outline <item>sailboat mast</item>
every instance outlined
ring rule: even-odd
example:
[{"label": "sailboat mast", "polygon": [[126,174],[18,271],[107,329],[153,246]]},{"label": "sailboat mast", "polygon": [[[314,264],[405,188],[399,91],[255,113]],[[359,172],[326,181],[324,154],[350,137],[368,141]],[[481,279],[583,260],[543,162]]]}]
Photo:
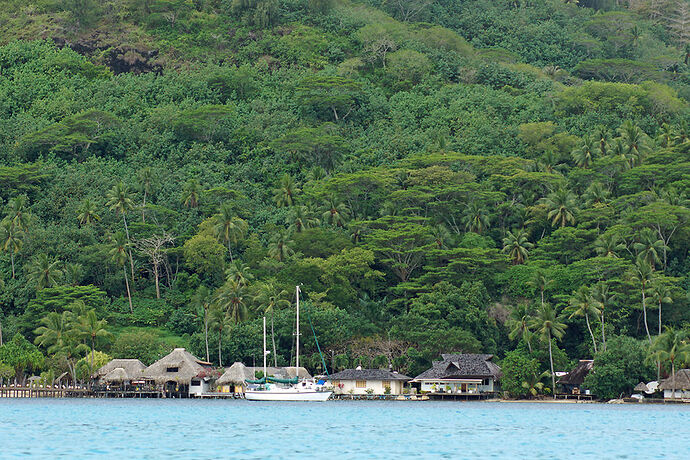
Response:
[{"label": "sailboat mast", "polygon": [[296,377],[299,378],[299,342],[300,332],[299,327],[300,323],[299,318],[299,297],[300,291],[299,286],[296,286]]},{"label": "sailboat mast", "polygon": [[263,320],[263,374],[264,380],[267,376],[267,360],[266,339],[266,318],[264,315]]}]

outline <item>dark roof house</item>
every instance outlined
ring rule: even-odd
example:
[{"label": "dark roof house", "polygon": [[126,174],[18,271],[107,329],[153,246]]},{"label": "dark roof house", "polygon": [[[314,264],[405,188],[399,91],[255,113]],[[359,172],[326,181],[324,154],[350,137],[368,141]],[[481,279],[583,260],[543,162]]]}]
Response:
[{"label": "dark roof house", "polygon": [[690,369],[683,369],[675,372],[675,379],[670,376],[659,383],[658,389],[663,390],[690,390]]},{"label": "dark roof house", "polygon": [[577,366],[558,380],[557,383],[571,389],[579,386],[583,383],[585,378],[593,368],[593,360],[580,360]]},{"label": "dark roof house", "polygon": [[482,379],[491,378],[497,381],[501,376],[501,371],[499,366],[492,362],[493,355],[489,354],[441,354],[442,360],[433,362],[431,368],[416,377],[415,380],[444,379]]},{"label": "dark roof house", "polygon": [[366,369],[359,368],[355,369],[347,369],[329,376],[329,380],[335,381],[346,380],[384,381],[391,381],[395,380],[408,381],[412,379],[410,377],[385,369]]}]

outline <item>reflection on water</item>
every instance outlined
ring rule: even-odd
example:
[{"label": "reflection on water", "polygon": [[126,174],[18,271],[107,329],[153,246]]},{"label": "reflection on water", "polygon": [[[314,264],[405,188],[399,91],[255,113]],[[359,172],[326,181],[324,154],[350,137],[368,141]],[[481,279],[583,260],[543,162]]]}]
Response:
[{"label": "reflection on water", "polygon": [[92,400],[43,399],[23,400],[1,399],[0,404],[0,458],[19,456],[81,458],[282,458],[304,456],[319,458],[509,458],[690,458],[690,406],[441,402],[336,401],[324,403],[266,403],[231,400],[202,401],[182,400]]}]

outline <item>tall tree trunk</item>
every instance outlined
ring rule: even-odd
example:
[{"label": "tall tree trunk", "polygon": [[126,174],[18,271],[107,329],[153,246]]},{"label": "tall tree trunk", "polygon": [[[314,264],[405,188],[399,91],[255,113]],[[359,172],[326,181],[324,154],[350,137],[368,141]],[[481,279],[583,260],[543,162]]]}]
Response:
[{"label": "tall tree trunk", "polygon": [[555,376],[553,363],[552,350],[552,343],[550,333],[548,334],[549,348],[549,353],[550,363],[552,382],[552,392],[554,400],[556,399]]},{"label": "tall tree trunk", "polygon": [[157,299],[160,299],[159,278],[159,274],[158,272],[159,270],[158,263],[154,262],[154,276],[155,280],[156,296]]},{"label": "tall tree trunk", "polygon": [[147,193],[146,195],[146,190],[144,190],[143,202],[142,211],[142,223],[146,224],[145,223],[145,215],[146,201]]},{"label": "tall tree trunk", "polygon": [[590,322],[588,316],[587,312],[585,315],[586,321],[587,326],[593,342],[594,351],[595,355],[597,352],[597,348],[595,338],[593,332],[591,328]]},{"label": "tall tree trunk", "polygon": [[647,319],[646,301],[645,290],[645,283],[643,283],[642,286],[642,297],[643,315],[645,328],[649,343],[651,344],[651,336],[649,330]]},{"label": "tall tree trunk", "polygon": [[231,244],[229,240],[228,243],[228,249],[231,261],[231,263],[234,263],[233,256],[231,248]]},{"label": "tall tree trunk", "polygon": [[128,254],[130,263],[131,271],[131,275],[133,283],[134,283],[135,279],[134,273],[133,260],[131,249],[131,247],[129,247],[131,244],[130,236],[128,231],[128,227],[125,214],[123,211],[123,220],[126,233],[127,240],[129,244],[128,245]]},{"label": "tall tree trunk", "polygon": [[125,267],[123,264],[123,270],[125,279],[126,287],[129,303],[130,309],[130,313],[134,314],[133,313],[133,307],[131,293],[127,275],[127,272]]},{"label": "tall tree trunk", "polygon": [[[661,335],[662,329],[662,304],[661,297],[659,303],[658,331],[658,335]],[[661,359],[657,360],[657,381],[661,380],[660,379],[661,373]]]},{"label": "tall tree trunk", "polygon": [[675,399],[675,391],[676,387],[675,376],[675,365],[674,360],[671,360],[672,368],[672,399]]},{"label": "tall tree trunk", "polygon": [[208,339],[208,310],[206,306],[204,306],[204,332],[205,336],[206,358],[206,362],[210,362],[209,344]]},{"label": "tall tree trunk", "polygon": [[11,254],[11,265],[12,275],[12,279],[15,279],[15,272],[14,255],[14,251],[12,251]]},{"label": "tall tree trunk", "polygon": [[219,367],[222,367],[221,350],[222,331],[222,329],[220,330],[219,331],[218,349]]},{"label": "tall tree trunk", "polygon": [[274,367],[278,367],[277,361],[276,346],[274,331],[274,313],[272,309],[271,314],[271,331],[274,360]]},{"label": "tall tree trunk", "polygon": [[92,350],[91,354],[91,358],[90,375],[93,375],[93,370],[95,358],[95,337],[92,336],[91,339]]},{"label": "tall tree trunk", "polygon": [[0,346],[4,345],[3,344],[2,327],[2,322],[0,319]]},{"label": "tall tree trunk", "polygon": [[604,307],[602,305],[601,317],[602,335],[602,351],[606,351],[606,347],[605,328]]}]

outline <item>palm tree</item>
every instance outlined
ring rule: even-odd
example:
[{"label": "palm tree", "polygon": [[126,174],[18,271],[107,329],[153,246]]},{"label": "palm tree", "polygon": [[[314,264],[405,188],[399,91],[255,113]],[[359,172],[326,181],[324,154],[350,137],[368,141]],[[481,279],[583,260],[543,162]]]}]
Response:
[{"label": "palm tree", "polygon": [[129,245],[125,235],[120,230],[111,237],[111,247],[109,254],[112,262],[113,262],[118,266],[122,267],[124,275],[129,304],[131,313],[133,313],[133,309],[132,298],[127,273],[125,266],[127,261],[127,250]]},{"label": "palm tree", "polygon": [[633,122],[627,119],[618,130],[621,137],[622,141],[626,148],[631,168],[640,163],[644,156],[650,149],[647,135],[637,126],[632,123]]},{"label": "palm tree", "polygon": [[272,237],[269,244],[268,253],[269,256],[281,262],[283,262],[290,258],[295,253],[291,246],[295,243],[290,237],[290,233],[284,229],[279,229]]},{"label": "palm tree", "polygon": [[62,277],[62,271],[58,268],[61,264],[60,260],[50,258],[45,254],[39,254],[31,263],[27,268],[28,272],[27,275],[28,279],[36,285],[37,290],[55,286]]},{"label": "palm tree", "polygon": [[587,327],[592,339],[594,351],[595,355],[597,352],[597,347],[596,342],[589,319],[589,316],[599,317],[601,312],[598,307],[596,301],[591,294],[589,289],[583,286],[575,292],[571,298],[569,306],[566,309],[567,312],[571,313],[569,317],[571,319],[576,316],[583,317],[585,318]]},{"label": "palm tree", "polygon": [[292,177],[285,173],[281,178],[276,188],[274,188],[273,193],[274,201],[278,207],[286,207],[293,206],[296,202],[296,196],[300,191]]},{"label": "palm tree", "polygon": [[74,327],[74,317],[70,311],[64,311],[60,314],[53,311],[41,320],[41,326],[33,332],[37,335],[35,343],[46,348],[48,353],[61,357],[65,360],[73,382],[76,382],[76,363],[79,357],[82,352],[88,352],[88,347],[82,343],[77,342]]},{"label": "palm tree", "polygon": [[671,366],[672,398],[675,398],[675,369],[677,361],[681,363],[690,359],[690,338],[687,332],[683,331],[678,331],[671,327],[666,327],[664,333],[656,338],[650,348],[650,352],[649,359],[659,363],[668,362]]},{"label": "palm tree", "polygon": [[96,206],[91,200],[87,198],[81,204],[78,210],[78,218],[80,225],[91,225],[96,222],[100,220],[100,216],[97,212]]},{"label": "palm tree", "polygon": [[107,192],[106,196],[107,200],[106,204],[110,209],[119,213],[122,215],[126,237],[127,237],[128,247],[128,255],[130,263],[132,280],[134,281],[134,271],[133,260],[131,250],[131,242],[126,217],[126,213],[133,209],[133,203],[129,195],[128,187],[120,180],[112,189]]},{"label": "palm tree", "polygon": [[[0,348],[3,344],[2,327],[2,316],[0,313]],[[5,285],[4,281],[1,277],[0,279],[0,289],[4,289]],[[0,312],[1,314],[1,309]]]},{"label": "palm tree", "polygon": [[216,222],[215,230],[217,238],[227,244],[229,252],[231,263],[234,262],[231,245],[236,245],[246,234],[248,230],[248,223],[244,220],[236,216],[233,208],[230,203],[224,203],[215,218]]},{"label": "palm tree", "polygon": [[509,329],[509,338],[512,340],[516,340],[521,337],[524,340],[531,355],[532,351],[531,342],[533,334],[530,330],[531,312],[527,304],[519,304],[510,312],[510,317],[507,321],[506,324]]},{"label": "palm tree", "polygon": [[288,214],[288,222],[289,226],[288,228],[296,233],[300,233],[305,229],[311,228],[319,224],[319,219],[313,217],[313,214],[307,206],[301,205],[296,205],[291,208]]},{"label": "palm tree", "polygon": [[76,263],[65,263],[63,266],[63,276],[65,283],[75,286],[79,285],[84,273],[83,265]]},{"label": "palm tree", "polygon": [[527,232],[523,229],[517,229],[514,233],[510,231],[507,232],[507,236],[503,240],[503,252],[508,253],[514,265],[523,264],[526,260],[528,256],[528,250],[535,246],[530,242],[528,241]]},{"label": "palm tree", "polygon": [[322,220],[330,225],[342,227],[344,226],[350,214],[349,208],[340,200],[334,195],[330,195],[327,200],[324,206],[322,216]]},{"label": "palm tree", "polygon": [[617,258],[618,256],[617,252],[626,249],[626,246],[621,241],[620,235],[616,233],[602,233],[595,241],[595,250],[599,256]]},{"label": "palm tree", "polygon": [[28,199],[26,195],[20,195],[9,200],[6,209],[6,217],[9,219],[13,226],[24,232],[27,230],[31,223],[32,217],[28,209]]},{"label": "palm tree", "polygon": [[239,261],[236,261],[230,265],[230,266],[225,272],[227,281],[232,280],[242,287],[246,287],[249,283],[254,277],[250,272],[250,267],[246,265]]},{"label": "palm tree", "polygon": [[661,147],[667,148],[673,146],[674,142],[674,139],[676,135],[675,131],[671,125],[667,123],[663,123],[660,128],[656,140],[657,144]]},{"label": "palm tree", "polygon": [[659,238],[655,231],[649,228],[643,228],[638,235],[638,241],[633,244],[633,248],[637,251],[638,256],[642,257],[654,270],[656,264],[662,262],[658,254],[667,248],[663,240]]},{"label": "palm tree", "polygon": [[610,148],[610,154],[615,157],[622,161],[625,169],[631,169],[631,157],[629,153],[628,148],[624,143],[622,138],[617,138],[613,140],[613,143]]},{"label": "palm tree", "polygon": [[436,245],[438,249],[442,249],[446,247],[446,243],[450,240],[451,236],[450,232],[444,224],[438,224],[431,227],[431,234],[433,241]]},{"label": "palm tree", "polygon": [[603,125],[599,125],[595,130],[593,136],[595,141],[598,145],[599,155],[603,157],[603,156],[607,155],[608,149],[608,143],[610,136],[609,130]]},{"label": "palm tree", "polygon": [[658,316],[658,335],[661,335],[662,331],[662,303],[672,303],[671,293],[670,289],[659,281],[653,282],[649,291],[649,296],[651,301],[657,304],[659,309]]},{"label": "palm tree", "polygon": [[199,201],[202,190],[201,184],[198,180],[194,179],[189,179],[185,184],[183,188],[182,198],[183,206],[190,208],[195,208],[199,206]]},{"label": "palm tree", "polygon": [[615,300],[616,294],[609,292],[609,286],[604,282],[599,282],[592,287],[592,296],[597,303],[596,305],[599,309],[601,313],[600,319],[602,330],[602,351],[606,351],[605,317],[606,307],[610,305]]},{"label": "palm tree", "polygon": [[215,304],[211,304],[209,311],[209,327],[217,331],[218,333],[218,352],[219,366],[222,367],[222,336],[227,327],[231,324],[228,313],[219,305]]},{"label": "palm tree", "polygon": [[540,292],[541,304],[542,309],[545,304],[545,291],[553,284],[553,280],[548,278],[544,272],[537,270],[534,274],[532,279],[527,283],[532,287]]},{"label": "palm tree", "polygon": [[606,203],[609,199],[610,193],[609,189],[605,187],[602,183],[597,181],[592,183],[586,190],[584,196],[587,204],[591,206],[597,204]]},{"label": "palm tree", "polygon": [[75,330],[78,336],[90,342],[91,346],[91,353],[90,372],[93,373],[93,369],[95,357],[95,346],[98,340],[108,338],[112,335],[106,328],[108,322],[104,319],[98,320],[95,310],[91,309],[84,314],[75,319]]},{"label": "palm tree", "polygon": [[248,312],[244,298],[246,292],[246,288],[232,279],[227,281],[218,289],[214,298],[214,303],[227,313],[231,323],[238,324],[248,318]]},{"label": "palm tree", "polygon": [[594,160],[594,153],[597,147],[596,141],[593,137],[589,136],[585,136],[582,140],[581,145],[573,151],[571,155],[577,166],[584,168],[589,168],[592,164]]},{"label": "palm tree", "polygon": [[561,322],[554,309],[549,304],[544,304],[539,310],[537,316],[532,319],[530,325],[536,332],[540,334],[542,338],[548,342],[549,348],[550,367],[552,380],[552,388],[554,399],[556,398],[555,385],[555,375],[553,363],[552,344],[552,338],[559,340],[563,337],[567,326]]},{"label": "palm tree", "polygon": [[562,228],[569,224],[574,224],[575,220],[574,213],[577,208],[575,195],[566,189],[564,188],[560,188],[541,200],[546,206],[548,210],[547,218],[551,219],[552,226],[558,225]]},{"label": "palm tree", "polygon": [[209,318],[209,312],[211,296],[210,290],[205,285],[200,285],[191,299],[192,306],[196,308],[197,311],[201,313],[203,317],[206,358],[206,362],[210,361],[208,336]]},{"label": "palm tree", "polygon": [[646,291],[648,285],[652,279],[654,272],[652,267],[644,258],[638,257],[636,263],[635,270],[632,277],[632,281],[640,284],[641,290],[644,324],[649,343],[652,342],[647,320],[646,299]]},{"label": "palm tree", "polygon": [[152,193],[155,178],[151,167],[147,166],[138,171],[137,177],[137,186],[139,191],[143,192],[142,215],[142,223],[145,223],[145,212],[147,195]]},{"label": "palm tree", "polygon": [[274,362],[274,366],[278,367],[277,358],[277,351],[274,330],[274,314],[276,309],[290,306],[290,301],[286,299],[289,295],[286,290],[280,290],[275,286],[273,282],[269,280],[261,285],[256,296],[252,299],[258,304],[257,310],[265,315],[269,313],[271,322],[271,333]]},{"label": "palm tree", "polygon": [[489,228],[490,224],[490,219],[485,207],[475,201],[468,203],[465,212],[464,217],[467,230],[481,235],[483,231]]},{"label": "palm tree", "polygon": [[549,372],[546,371],[538,375],[533,373],[528,375],[521,385],[532,397],[536,397],[539,393],[543,391],[544,387],[543,379],[549,376]]},{"label": "palm tree", "polygon": [[12,222],[9,218],[5,218],[0,223],[0,249],[10,253],[12,275],[12,279],[15,279],[15,255],[21,250],[23,243],[24,232],[12,224]]}]

